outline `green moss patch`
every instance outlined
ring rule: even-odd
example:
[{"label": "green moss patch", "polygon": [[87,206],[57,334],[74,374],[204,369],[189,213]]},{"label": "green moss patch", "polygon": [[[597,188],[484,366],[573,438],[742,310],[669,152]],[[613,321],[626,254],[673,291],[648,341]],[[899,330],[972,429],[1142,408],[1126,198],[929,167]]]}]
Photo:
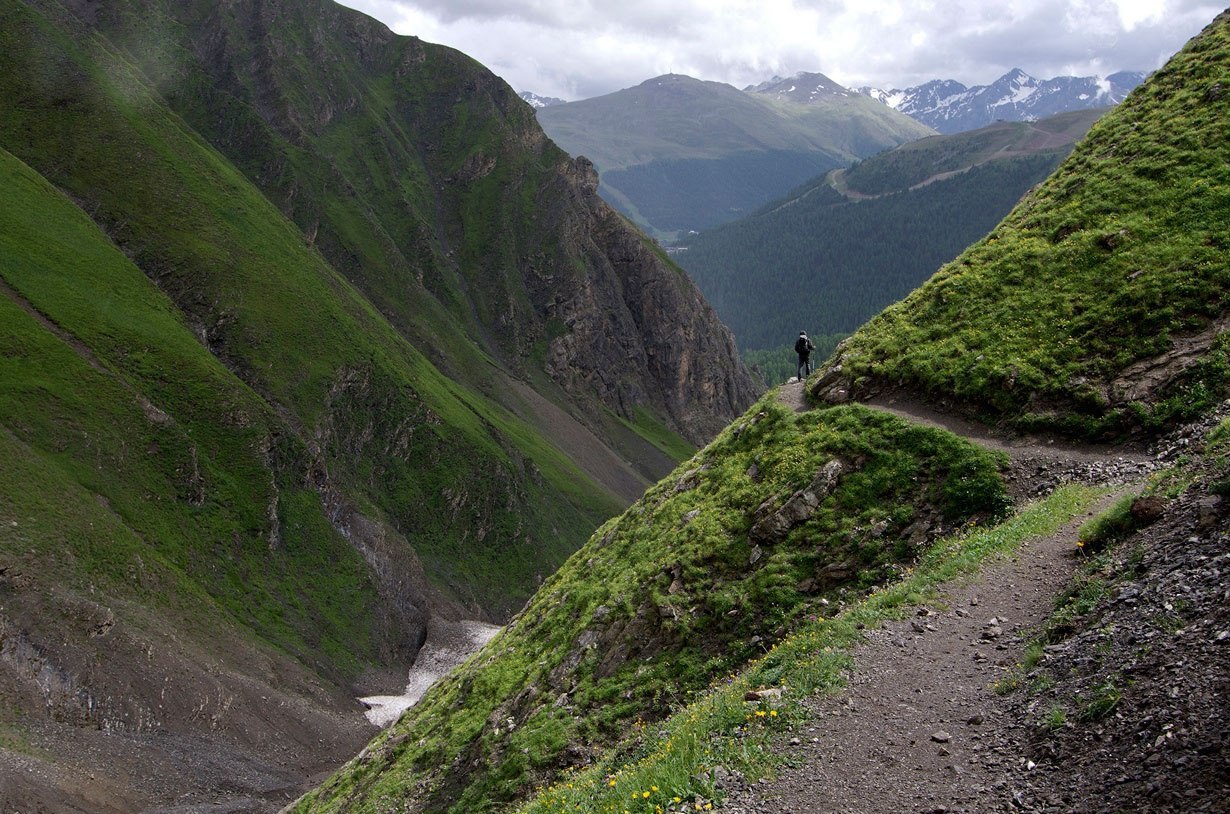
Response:
[{"label": "green moss patch", "polygon": [[[811,618],[895,579],[926,550],[924,528],[936,533],[999,515],[1008,505],[998,472],[1002,459],[942,431],[910,425],[894,417],[857,407],[795,415],[770,395],[619,517],[605,524],[538,592],[518,617],[478,655],[438,685],[392,729],[302,805],[303,810],[360,810],[410,789],[427,789],[430,810],[468,811],[521,798],[537,783],[555,781],[566,767],[635,748],[638,734],[700,697],[709,686],[761,657]],[[764,533],[764,518],[789,512],[810,489],[818,496],[810,510]],[[835,469],[841,473],[827,486],[819,476]]]}]

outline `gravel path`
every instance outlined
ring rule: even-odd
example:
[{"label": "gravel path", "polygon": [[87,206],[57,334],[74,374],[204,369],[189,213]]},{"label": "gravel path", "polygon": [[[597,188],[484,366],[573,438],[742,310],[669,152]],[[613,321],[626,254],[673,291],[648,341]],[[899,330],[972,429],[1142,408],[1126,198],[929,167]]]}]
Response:
[{"label": "gravel path", "polygon": [[[775,741],[784,765],[777,777],[749,785],[736,776],[727,779],[722,809],[737,814],[803,814],[807,812],[1105,812],[1109,811],[1230,812],[1230,709],[1225,700],[1230,684],[1230,538],[1227,501],[1207,491],[1218,476],[1216,463],[1204,483],[1169,502],[1162,521],[1139,532],[1105,576],[1115,584],[1091,616],[1090,626],[1063,643],[1046,647],[1040,668],[1029,674],[1052,680],[1052,691],[998,695],[994,686],[1014,669],[1074,574],[1076,533],[1088,516],[1077,518],[1051,537],[1029,541],[1012,558],[987,562],[980,572],[950,585],[942,599],[911,618],[870,631],[857,649],[844,693],[808,698],[809,722]],[[1201,425],[1181,429],[1146,453],[1066,445],[1047,438],[1011,439],[899,398],[868,404],[920,423],[941,426],[1009,456],[1008,485],[1018,499],[1048,492],[1062,481],[1129,484],[1201,447],[1203,435],[1230,413],[1230,401]],[[1040,726],[1044,705],[1074,707],[1094,686],[1107,681],[1124,690],[1119,712],[1088,725]],[[779,398],[797,411],[808,409],[800,382],[783,386]],[[1118,499],[1116,493],[1090,509],[1091,516]]]},{"label": "gravel path", "polygon": [[1016,810],[1020,793],[1008,779],[1026,763],[1024,733],[1006,725],[1008,699],[996,694],[993,686],[1020,661],[1024,645],[1051,611],[1053,599],[1072,574],[1076,530],[1088,517],[1077,518],[1052,537],[1027,542],[1013,559],[987,564],[978,575],[952,587],[939,603],[919,609],[913,618],[870,631],[856,653],[847,691],[838,695],[813,697],[806,702],[813,720],[775,745],[788,759],[777,779],[732,789],[722,809],[739,814],[803,814],[807,812],[979,812]]}]

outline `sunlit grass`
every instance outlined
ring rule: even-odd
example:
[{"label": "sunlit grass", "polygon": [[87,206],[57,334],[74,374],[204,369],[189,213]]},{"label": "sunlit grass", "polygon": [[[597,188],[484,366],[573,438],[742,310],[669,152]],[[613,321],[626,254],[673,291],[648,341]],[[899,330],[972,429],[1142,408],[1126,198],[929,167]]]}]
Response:
[{"label": "sunlit grass", "polygon": [[1230,253],[1225,224],[1230,221],[1230,140],[1225,139],[1225,99],[1210,89],[1230,84],[1230,27],[1223,23],[1196,40],[1097,123],[1064,164],[992,231],[901,303],[886,310],[849,339],[843,357],[844,372],[860,384],[870,380],[909,385],[927,394],[964,400],[996,419],[1008,419],[1022,428],[1055,428],[1086,436],[1111,436],[1136,425],[1152,429],[1201,414],[1224,396],[1230,383],[1229,336],[1212,336],[1200,359],[1155,392],[1139,397],[1107,385],[1131,363],[1163,353],[1176,338],[1206,331],[1230,304]]},{"label": "sunlit grass", "polygon": [[[830,618],[816,618],[743,668],[714,682],[708,692],[645,734],[639,755],[628,761],[608,760],[558,781],[516,810],[521,814],[544,814],[577,811],[619,814],[623,812],[700,811],[721,795],[714,781],[723,772],[737,771],[750,778],[772,772],[779,758],[769,747],[773,736],[806,719],[800,700],[812,693],[840,691],[846,673],[853,665],[851,650],[861,639],[860,628],[874,628],[935,597],[945,583],[971,573],[990,559],[1011,554],[1023,541],[1052,534],[1086,509],[1100,493],[1097,489],[1068,485],[995,527],[969,527],[935,545],[903,578],[873,592],[869,597]],[[764,687],[781,688],[780,702],[744,701],[748,691]]]}]

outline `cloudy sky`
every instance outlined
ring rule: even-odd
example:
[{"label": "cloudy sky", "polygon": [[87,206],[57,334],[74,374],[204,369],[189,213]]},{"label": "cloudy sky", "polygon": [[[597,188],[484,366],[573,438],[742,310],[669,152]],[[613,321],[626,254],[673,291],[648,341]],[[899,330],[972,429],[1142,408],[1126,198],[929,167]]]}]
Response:
[{"label": "cloudy sky", "polygon": [[384,22],[396,32],[455,47],[483,63],[517,89],[573,100],[605,94],[671,72],[742,86],[803,71],[819,71],[848,86],[907,87],[935,78],[956,79],[968,85],[986,84],[1016,66],[1040,79],[1060,75],[1105,75],[1120,70],[1154,70],[1225,7],[1197,0],[750,0],[340,0]]}]

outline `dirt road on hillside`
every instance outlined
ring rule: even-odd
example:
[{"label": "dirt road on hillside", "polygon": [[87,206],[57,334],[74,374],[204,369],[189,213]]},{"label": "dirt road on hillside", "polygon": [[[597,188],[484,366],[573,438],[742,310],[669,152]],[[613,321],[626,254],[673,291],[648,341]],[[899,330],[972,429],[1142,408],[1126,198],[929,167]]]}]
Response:
[{"label": "dirt road on hillside", "polygon": [[[1003,475],[1012,498],[1019,500],[1049,493],[1061,482],[1074,481],[1107,483],[1137,480],[1157,468],[1154,459],[1142,451],[1127,448],[1071,443],[1052,436],[1008,436],[959,417],[939,412],[923,403],[900,396],[889,396],[862,402],[862,406],[890,413],[918,424],[945,429],[983,447],[1006,455],[1011,463]],[[780,386],[778,400],[798,413],[812,408],[806,401],[803,382],[793,381]]]}]

